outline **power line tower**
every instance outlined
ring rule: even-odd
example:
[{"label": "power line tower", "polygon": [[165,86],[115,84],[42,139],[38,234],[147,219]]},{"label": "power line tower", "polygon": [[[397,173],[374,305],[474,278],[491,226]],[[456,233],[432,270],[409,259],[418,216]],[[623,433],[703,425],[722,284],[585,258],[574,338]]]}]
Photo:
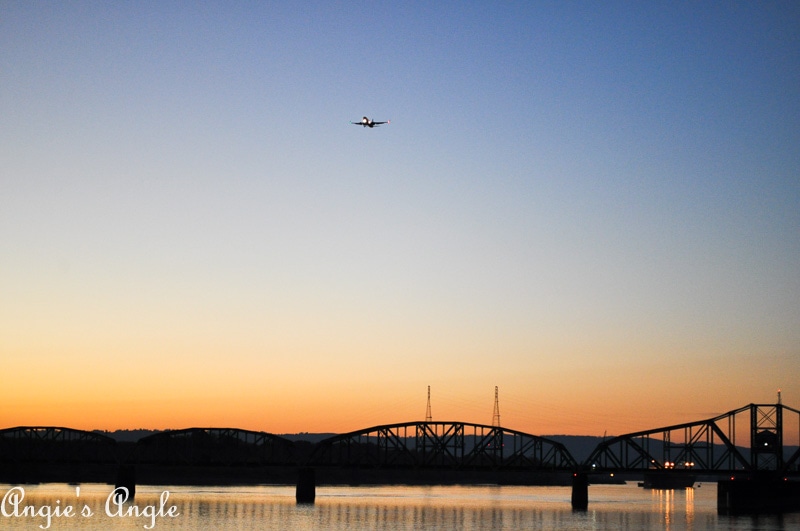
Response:
[{"label": "power line tower", "polygon": [[431,400],[430,395],[430,386],[428,386],[427,391],[427,404],[425,422],[432,422]]},{"label": "power line tower", "polygon": [[494,408],[493,415],[492,426],[496,427],[500,427],[500,422],[499,399],[499,393],[498,388],[499,387],[495,386],[495,393]]}]

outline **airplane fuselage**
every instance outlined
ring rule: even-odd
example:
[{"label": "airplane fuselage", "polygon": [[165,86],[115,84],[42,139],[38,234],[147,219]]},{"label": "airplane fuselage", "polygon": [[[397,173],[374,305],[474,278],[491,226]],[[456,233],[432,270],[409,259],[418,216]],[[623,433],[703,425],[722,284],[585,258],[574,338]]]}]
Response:
[{"label": "airplane fuselage", "polygon": [[390,123],[389,121],[383,122],[376,122],[372,120],[365,116],[358,122],[351,122],[352,124],[357,125],[361,125],[364,127],[368,127],[372,128],[381,124],[386,124]]}]

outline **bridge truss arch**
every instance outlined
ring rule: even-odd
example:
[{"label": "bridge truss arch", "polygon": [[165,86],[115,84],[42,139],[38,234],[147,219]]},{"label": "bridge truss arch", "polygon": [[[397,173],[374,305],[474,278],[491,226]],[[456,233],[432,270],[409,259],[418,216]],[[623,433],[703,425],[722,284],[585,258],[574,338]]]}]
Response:
[{"label": "bridge truss arch", "polygon": [[207,466],[254,466],[291,464],[295,460],[292,441],[271,433],[230,428],[194,428],[165,431],[142,438],[136,444],[135,455],[136,462],[143,464]]},{"label": "bridge truss arch", "polygon": [[790,456],[784,452],[784,434],[791,430],[800,438],[800,411],[781,404],[751,404],[709,419],[631,433],[611,438],[599,444],[583,464],[584,470],[601,471],[645,471],[660,470],[691,471],[697,473],[724,473],[770,471],[781,473],[797,470],[800,459],[800,449]]},{"label": "bridge truss arch", "polygon": [[100,433],[61,427],[43,426],[20,426],[0,430],[0,463],[62,463],[82,464],[113,463],[117,461],[115,440]]},{"label": "bridge truss arch", "polygon": [[561,443],[526,433],[501,427],[459,422],[425,422],[418,421],[376,426],[331,437],[317,443],[308,461],[308,465],[375,468],[448,469],[487,469],[551,471],[571,471],[577,467],[575,460]]}]

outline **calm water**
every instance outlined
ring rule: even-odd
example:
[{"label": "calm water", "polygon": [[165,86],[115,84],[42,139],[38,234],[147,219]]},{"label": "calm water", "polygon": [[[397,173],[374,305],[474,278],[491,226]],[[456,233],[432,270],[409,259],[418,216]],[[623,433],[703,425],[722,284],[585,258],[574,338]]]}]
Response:
[{"label": "calm water", "polygon": [[[364,487],[318,487],[315,505],[295,505],[294,487],[265,486],[247,487],[139,487],[133,504],[116,505],[108,500],[113,487],[102,484],[67,485],[63,484],[24,485],[24,493],[10,485],[0,485],[0,493],[5,500],[0,517],[0,529],[43,529],[48,525],[47,513],[52,514],[49,529],[200,529],[238,530],[261,529],[272,530],[380,530],[462,529],[467,530],[568,529],[581,530],[650,529],[678,530],[689,529],[761,530],[800,529],[800,512],[780,516],[738,517],[718,516],[716,512],[716,484],[710,483],[691,489],[671,491],[645,490],[630,482],[626,485],[592,485],[589,490],[590,504],[587,512],[572,512],[570,504],[570,489],[565,487],[465,486],[410,487],[402,486]],[[24,494],[14,516],[13,496]],[[70,507],[75,515],[68,516]]]}]

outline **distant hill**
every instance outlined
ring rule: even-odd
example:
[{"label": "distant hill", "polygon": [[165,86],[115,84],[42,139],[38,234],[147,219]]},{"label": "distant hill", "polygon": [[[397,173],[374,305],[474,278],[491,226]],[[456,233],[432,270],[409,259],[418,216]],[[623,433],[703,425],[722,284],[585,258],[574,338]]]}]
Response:
[{"label": "distant hill", "polygon": [[100,430],[94,430],[94,433],[96,433],[110,437],[114,439],[118,442],[135,442],[144,437],[160,432],[162,430],[133,429],[135,430],[117,430],[112,432]]},{"label": "distant hill", "polygon": [[544,438],[563,444],[578,463],[582,463],[588,458],[591,453],[604,439],[603,437],[593,436],[554,435],[548,435]]},{"label": "distant hill", "polygon": [[302,432],[297,434],[279,434],[279,436],[296,442],[299,441],[305,441],[310,443],[315,444],[323,440],[331,437],[338,434],[332,433],[314,433]]}]

